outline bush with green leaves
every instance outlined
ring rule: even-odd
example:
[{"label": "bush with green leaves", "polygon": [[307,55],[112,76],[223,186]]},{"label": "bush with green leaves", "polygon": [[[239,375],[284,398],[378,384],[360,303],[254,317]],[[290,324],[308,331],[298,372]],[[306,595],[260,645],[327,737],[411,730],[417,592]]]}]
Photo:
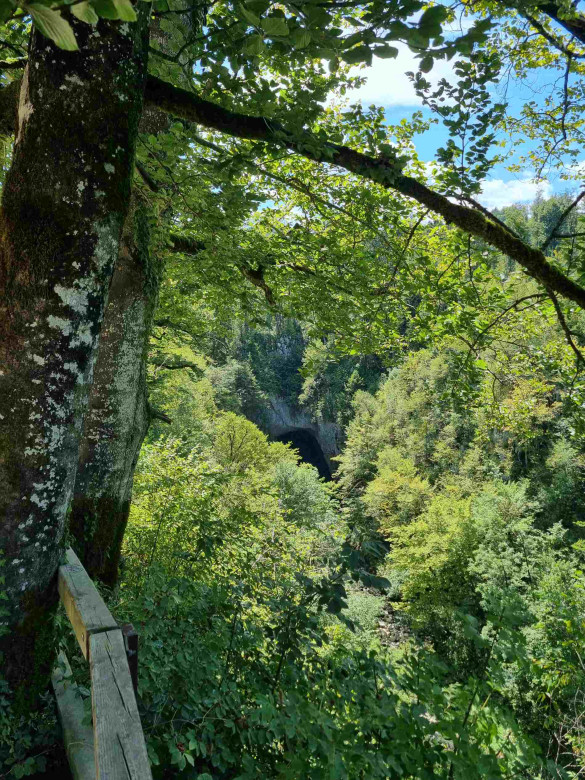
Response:
[{"label": "bush with green leaves", "polygon": [[[581,515],[581,443],[571,435],[546,377],[527,385],[520,365],[512,369],[510,383],[493,396],[480,376],[474,397],[479,405],[463,408],[452,391],[461,363],[457,349],[420,350],[388,375],[374,395],[359,389],[354,393],[338,485],[327,485],[285,445],[272,443],[244,416],[230,360],[258,362],[265,347],[247,335],[255,350],[231,354],[217,373],[221,381],[170,378],[156,383],[157,403],[174,418],[169,438],[158,427],[141,457],[125,550],[126,571],[116,606],[117,614],[135,622],[143,637],[141,692],[150,750],[159,776],[226,778],[462,778],[571,778],[581,770],[580,753],[585,740],[578,709],[583,683],[579,662],[582,608],[578,569],[571,547]],[[386,646],[378,624],[389,599],[406,628]]]},{"label": "bush with green leaves", "polygon": [[142,590],[127,590],[118,609],[132,618],[141,631],[141,672],[139,691],[144,706],[143,717],[156,777],[166,776],[172,766],[176,777],[195,778],[204,772],[214,780],[229,778],[244,780],[313,778],[374,779],[472,778],[538,777],[542,768],[536,747],[522,732],[510,714],[498,704],[483,702],[490,687],[479,679],[460,684],[449,683],[446,667],[428,653],[407,650],[398,661],[337,642],[329,646],[315,599],[299,590],[279,596],[277,591],[260,604],[241,584],[228,589],[200,584],[186,577],[171,577],[155,565]]},{"label": "bush with green leaves", "polygon": [[[208,448],[190,449],[181,440],[157,440],[143,451],[126,543],[126,573],[114,608],[118,618],[132,620],[141,635],[140,693],[149,752],[157,776],[257,779],[299,778],[465,778],[480,776],[504,778],[516,772],[521,777],[537,777],[543,768],[538,751],[500,700],[482,704],[495,680],[486,659],[478,675],[458,676],[434,654],[413,646],[396,655],[381,648],[375,631],[383,600],[378,590],[389,584],[369,572],[367,560],[375,560],[373,541],[345,527],[332,487],[323,483],[312,466],[298,465],[288,448],[271,445],[248,421],[229,413],[215,415]],[[226,433],[243,433],[251,449],[245,459],[226,458]],[[436,533],[448,523],[444,506],[437,500],[434,512]],[[484,641],[475,626],[470,627],[475,643]],[[469,502],[462,499],[462,518]]]},{"label": "bush with green leaves", "polygon": [[[44,772],[48,762],[59,751],[60,731],[56,714],[54,701],[49,693],[42,697],[39,708],[32,712],[23,712],[9,695],[10,690],[8,684],[1,676],[1,656],[0,659],[0,777],[21,778]],[[3,606],[5,599],[3,568],[5,564],[5,559],[0,552],[0,635],[5,629],[1,619],[7,614]]]},{"label": "bush with green leaves", "polygon": [[8,693],[8,685],[0,679],[0,777],[20,778],[43,773],[57,753],[60,765],[63,760],[60,749],[61,733],[57,718],[54,701],[50,693],[43,696],[40,707],[37,711],[25,714],[14,712]]},{"label": "bush with green leaves", "polygon": [[397,448],[387,446],[381,452],[376,463],[376,476],[365,488],[363,500],[373,517],[377,519],[381,533],[387,536],[395,526],[411,522],[422,512],[432,495],[432,487],[426,479],[420,477],[412,460],[403,456]]}]

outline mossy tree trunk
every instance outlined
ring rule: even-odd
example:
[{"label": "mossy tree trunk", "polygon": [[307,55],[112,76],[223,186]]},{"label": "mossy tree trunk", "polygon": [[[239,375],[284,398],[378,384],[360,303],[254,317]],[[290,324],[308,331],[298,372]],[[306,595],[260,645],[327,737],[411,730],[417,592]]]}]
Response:
[{"label": "mossy tree trunk", "polygon": [[146,69],[146,4],[138,4],[142,20],[135,25],[100,21],[96,28],[72,20],[80,51],[65,52],[37,33],[31,35],[28,63],[21,86],[14,154],[3,192],[0,243],[0,548],[3,552],[7,615],[2,617],[5,633],[0,639],[3,672],[23,705],[45,681],[52,660],[48,649],[53,605],[56,599],[55,577],[61,551],[67,511],[74,485],[83,420],[108,290],[129,205],[134,154]]},{"label": "mossy tree trunk", "polygon": [[[162,264],[151,245],[149,226],[149,198],[137,189],[125,227],[106,311],[80,451],[80,456],[70,516],[70,526],[76,550],[91,577],[111,587],[117,583],[123,538],[129,515],[135,467],[151,418],[146,381],[148,350],[161,278]],[[139,131],[154,135],[167,132],[171,123],[170,117],[153,106],[143,110]],[[172,55],[167,35],[162,31],[158,20],[152,20],[149,34],[160,49]],[[158,186],[149,179],[149,186],[158,192]],[[167,208],[165,220],[171,219]]]},{"label": "mossy tree trunk", "polygon": [[135,203],[127,218],[104,319],[88,412],[86,416],[70,518],[70,528],[75,539],[75,547],[91,577],[111,586],[116,583],[123,536],[128,517],[135,466],[150,420],[146,383],[147,352],[159,286],[159,271],[149,254],[148,205]]}]

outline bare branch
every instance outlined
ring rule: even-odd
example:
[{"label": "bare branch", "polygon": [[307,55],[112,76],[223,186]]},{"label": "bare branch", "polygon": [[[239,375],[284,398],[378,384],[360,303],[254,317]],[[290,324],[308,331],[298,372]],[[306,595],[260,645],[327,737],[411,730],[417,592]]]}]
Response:
[{"label": "bare branch", "polygon": [[556,312],[558,320],[564,333],[568,343],[575,354],[577,359],[577,362],[585,366],[585,358],[573,339],[573,334],[569,327],[559,302],[557,297],[553,291],[547,290]]}]

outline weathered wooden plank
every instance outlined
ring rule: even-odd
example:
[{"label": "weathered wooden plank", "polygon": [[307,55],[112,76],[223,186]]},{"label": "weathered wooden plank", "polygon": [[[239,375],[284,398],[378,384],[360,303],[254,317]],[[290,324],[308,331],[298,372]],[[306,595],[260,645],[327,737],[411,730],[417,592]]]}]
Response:
[{"label": "weathered wooden plank", "polygon": [[96,780],[96,776],[94,752],[94,736],[91,724],[82,725],[84,713],[83,700],[79,695],[73,682],[72,674],[67,657],[62,651],[59,655],[59,664],[55,669],[52,676],[52,683],[56,699],[63,735],[64,743],[73,780]]},{"label": "weathered wooden plank", "polygon": [[92,682],[92,698],[96,771],[96,780],[151,780],[151,773],[141,724],[131,679],[122,635],[120,630],[90,635],[90,671]]},{"label": "weathered wooden plank", "polygon": [[89,660],[89,638],[91,634],[116,629],[117,624],[75,553],[69,548],[66,552],[66,563],[59,567],[58,587],[60,596],[85,658]]}]

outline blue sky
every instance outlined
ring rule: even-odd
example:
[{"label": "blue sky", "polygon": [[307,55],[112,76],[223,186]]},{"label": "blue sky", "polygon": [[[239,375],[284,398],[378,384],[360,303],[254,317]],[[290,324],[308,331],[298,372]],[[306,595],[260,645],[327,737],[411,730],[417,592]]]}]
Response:
[{"label": "blue sky", "polygon": [[[401,46],[399,56],[393,60],[375,58],[372,66],[359,72],[368,78],[366,84],[349,95],[351,102],[359,100],[365,105],[376,104],[385,108],[388,121],[394,124],[404,117],[408,117],[416,110],[422,110],[425,117],[433,116],[430,110],[423,107],[421,102],[414,92],[412,85],[405,72],[417,70],[417,60],[406,46]],[[545,180],[538,183],[534,182],[528,169],[515,173],[509,172],[503,164],[493,169],[488,179],[484,184],[481,200],[489,209],[520,202],[532,202],[539,190],[544,197],[569,190],[574,191],[580,182],[569,182],[558,180]],[[440,123],[432,126],[431,130],[416,139],[417,152],[422,160],[429,161],[433,159],[435,151],[446,139],[446,131]],[[517,108],[525,97],[534,97],[529,85],[509,87],[507,98],[513,108]],[[452,64],[445,61],[436,61],[433,70],[427,77],[434,84],[442,77],[449,78],[452,74]],[[533,74],[534,84],[542,85],[542,80],[551,81],[551,73]],[[521,153],[526,153],[529,145],[522,145]]]}]

